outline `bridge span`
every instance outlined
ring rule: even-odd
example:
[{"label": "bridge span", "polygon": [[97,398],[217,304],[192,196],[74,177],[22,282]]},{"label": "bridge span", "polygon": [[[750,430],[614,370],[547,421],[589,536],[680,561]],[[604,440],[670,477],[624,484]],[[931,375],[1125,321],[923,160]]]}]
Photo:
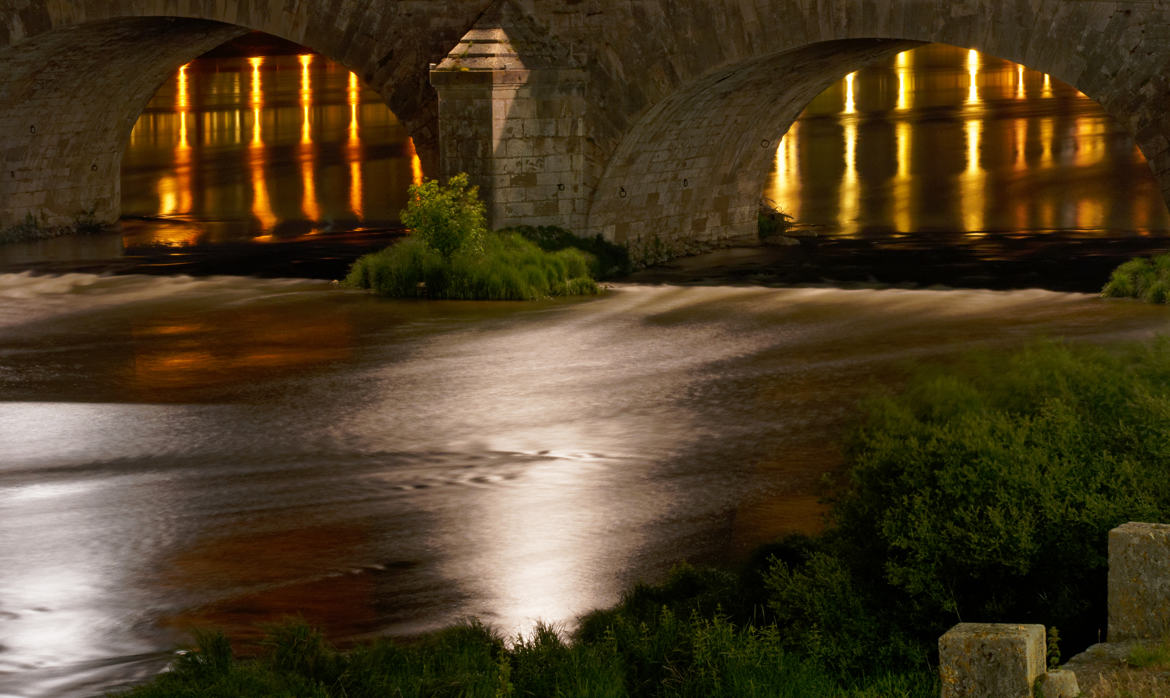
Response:
[{"label": "bridge span", "polygon": [[194,57],[251,29],[300,43],[348,67],[376,89],[411,133],[428,174],[471,173],[487,200],[494,224],[552,224],[630,244],[636,253],[668,253],[754,232],[758,198],[779,140],[812,97],[851,70],[927,41],[977,49],[1050,74],[1093,98],[1134,136],[1166,198],[1170,199],[1170,6],[1167,0],[0,0],[0,229],[29,217],[59,225],[86,215],[109,222],[120,214],[120,160],[135,120],[164,79]]}]

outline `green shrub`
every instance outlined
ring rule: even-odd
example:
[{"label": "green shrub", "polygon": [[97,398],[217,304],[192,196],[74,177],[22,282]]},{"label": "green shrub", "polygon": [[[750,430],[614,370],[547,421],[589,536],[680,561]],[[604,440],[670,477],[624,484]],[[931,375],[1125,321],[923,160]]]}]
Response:
[{"label": "green shrub", "polygon": [[486,232],[486,214],[484,204],[478,199],[478,187],[470,186],[467,173],[459,173],[449,179],[445,186],[434,179],[409,187],[407,206],[401,213],[402,223],[413,231],[414,236],[448,260],[457,252],[476,254],[480,251],[482,238]]},{"label": "green shrub", "polygon": [[553,296],[598,294],[600,290],[590,273],[598,266],[593,256],[573,246],[548,252],[518,233],[503,231],[489,234],[484,228],[484,207],[477,197],[477,188],[469,186],[466,174],[458,174],[446,186],[432,180],[411,188],[408,206],[402,213],[403,222],[414,229],[411,237],[382,251],[361,257],[351,267],[344,284],[354,288],[371,289],[383,296],[406,298],[506,300],[529,300]]},{"label": "green shrub", "polygon": [[1165,520],[1170,513],[1170,372],[1170,343],[1164,342],[1113,350],[1043,343],[1009,355],[973,354],[957,367],[923,370],[902,394],[870,400],[848,447],[850,483],[833,508],[834,527],[821,542],[823,551],[796,565],[777,562],[767,578],[777,619],[828,666],[857,667],[869,656],[877,666],[913,666],[917,647],[925,653],[948,627],[958,621],[1032,622],[1058,627],[1072,647],[1086,646],[1104,629],[1108,530],[1128,520]]},{"label": "green shrub", "polygon": [[1150,303],[1165,304],[1170,298],[1170,254],[1163,254],[1148,258],[1137,258],[1124,263],[1112,272],[1111,277],[1102,290],[1102,295],[1109,297],[1120,297],[1137,298]]}]

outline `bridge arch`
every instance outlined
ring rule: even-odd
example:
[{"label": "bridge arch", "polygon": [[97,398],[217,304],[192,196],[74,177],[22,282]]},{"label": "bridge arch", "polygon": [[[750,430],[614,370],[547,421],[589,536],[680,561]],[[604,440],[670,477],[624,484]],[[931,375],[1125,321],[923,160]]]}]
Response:
[{"label": "bridge arch", "polygon": [[191,0],[110,0],[98,3],[64,3],[47,0],[20,0],[0,6],[0,152],[4,170],[0,175],[0,229],[22,222],[28,214],[49,225],[69,224],[84,215],[105,222],[117,219],[120,207],[120,160],[138,115],[168,76],[193,58],[247,31],[261,31],[301,44],[351,69],[379,92],[413,137],[425,167],[433,168],[438,160],[437,100],[427,81],[427,64],[441,60],[489,4],[489,0],[452,3],[425,0],[372,4],[361,0],[249,0],[228,3]]},{"label": "bridge arch", "polygon": [[[1102,105],[1106,112],[1129,130],[1146,157],[1166,199],[1170,197],[1170,130],[1159,116],[1170,106],[1170,82],[1161,70],[1166,52],[1153,44],[1153,23],[1129,10],[1133,2],[1034,3],[1029,0],[903,0],[838,0],[811,4],[785,0],[741,6],[712,23],[716,3],[699,0],[688,5],[693,11],[671,18],[642,45],[611,56],[597,66],[598,82],[613,82],[628,60],[627,51],[646,50],[665,62],[655,70],[660,79],[648,81],[625,101],[637,107],[608,115],[610,141],[599,141],[610,153],[600,169],[590,206],[586,232],[626,243],[645,257],[670,256],[707,243],[754,234],[759,197],[779,140],[811,100],[831,84],[860,67],[923,43],[944,43],[973,49],[1037,69],[1073,86]],[[712,60],[705,65],[692,58],[705,52]]]}]

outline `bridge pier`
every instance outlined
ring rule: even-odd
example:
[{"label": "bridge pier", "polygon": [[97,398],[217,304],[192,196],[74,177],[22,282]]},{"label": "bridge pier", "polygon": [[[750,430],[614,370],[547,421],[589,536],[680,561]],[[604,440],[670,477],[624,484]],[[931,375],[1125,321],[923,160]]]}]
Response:
[{"label": "bridge pier", "polygon": [[532,22],[509,3],[501,3],[483,17],[440,64],[431,68],[430,81],[438,93],[440,172],[444,177],[467,171],[487,204],[490,226],[499,227],[518,225],[558,225],[577,231],[583,230],[590,196],[584,180],[586,72],[572,62],[565,51],[542,36]]}]

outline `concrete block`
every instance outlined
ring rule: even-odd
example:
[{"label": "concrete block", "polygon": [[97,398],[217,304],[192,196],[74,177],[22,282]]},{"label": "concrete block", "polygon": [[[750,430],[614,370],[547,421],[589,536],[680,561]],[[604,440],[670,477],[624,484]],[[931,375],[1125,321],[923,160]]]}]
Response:
[{"label": "concrete block", "polygon": [[1108,584],[1108,639],[1110,643],[1141,639],[1160,639],[1170,634],[1170,525],[1164,524],[1129,522],[1111,530],[1108,537],[1109,559]]},{"label": "concrete block", "polygon": [[977,697],[994,696],[998,698],[1031,698],[1035,681],[1044,672],[1046,652],[1044,625],[959,623],[939,639],[939,667],[943,698]]}]

